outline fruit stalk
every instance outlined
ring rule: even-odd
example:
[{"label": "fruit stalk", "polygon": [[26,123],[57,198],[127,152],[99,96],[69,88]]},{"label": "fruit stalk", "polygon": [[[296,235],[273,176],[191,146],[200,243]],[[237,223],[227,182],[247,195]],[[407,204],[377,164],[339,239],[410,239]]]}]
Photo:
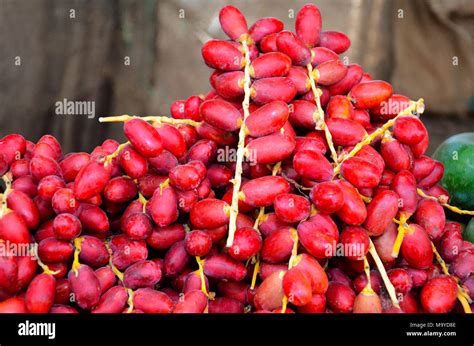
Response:
[{"label": "fruit stalk", "polygon": [[119,116],[100,117],[98,121],[103,123],[110,122],[125,122],[136,118],[141,119],[148,122],[154,122],[175,125],[179,125],[181,124],[190,125],[194,127],[197,127],[201,125],[201,123],[190,119],[176,119],[166,116],[145,116],[141,117],[139,116],[121,115],[117,115]]},{"label": "fruit stalk", "polygon": [[461,209],[455,206],[453,206],[447,203],[446,202],[442,197],[442,196],[438,198],[433,196],[427,195],[422,189],[418,188],[417,187],[417,192],[421,197],[434,200],[438,202],[444,207],[456,213],[463,215],[470,215],[474,216],[474,211],[464,210]]}]

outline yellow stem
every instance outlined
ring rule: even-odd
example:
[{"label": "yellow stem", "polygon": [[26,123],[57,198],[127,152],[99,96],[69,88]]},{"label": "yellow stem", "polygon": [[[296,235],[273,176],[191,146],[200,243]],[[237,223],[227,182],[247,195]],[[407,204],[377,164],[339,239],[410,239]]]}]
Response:
[{"label": "yellow stem", "polygon": [[35,243],[33,246],[33,256],[37,262],[39,266],[43,269],[43,271],[45,274],[54,275],[59,273],[61,271],[54,271],[50,270],[48,266],[41,261],[38,254],[38,244]]},{"label": "yellow stem", "polygon": [[209,294],[208,294],[205,281],[204,270],[203,271],[204,260],[199,257],[201,256],[195,256],[195,258],[199,268],[198,271],[200,277],[201,283],[201,290],[209,299]]},{"label": "yellow stem", "polygon": [[398,258],[399,253],[401,246],[403,242],[404,236],[407,232],[411,231],[410,227],[406,222],[410,217],[411,216],[403,213],[400,216],[400,220],[398,220],[394,219],[394,222],[398,224],[398,232],[392,251],[392,257],[397,258]]},{"label": "yellow stem", "polygon": [[112,160],[118,156],[125,146],[129,144],[128,140],[127,142],[120,144],[114,152],[105,157],[104,164],[104,166],[111,164]]},{"label": "yellow stem", "polygon": [[252,277],[250,289],[252,290],[255,288],[258,272],[259,274],[260,264],[260,258],[258,254],[255,257],[255,262],[254,269]]},{"label": "yellow stem", "polygon": [[122,282],[123,282],[123,273],[119,271],[113,263],[113,253],[111,248],[107,240],[105,240],[104,243],[106,247],[109,254],[109,265],[112,270],[118,279]]},{"label": "yellow stem", "polygon": [[364,270],[368,281],[366,287],[368,290],[372,291],[371,281],[370,270],[370,266],[366,256],[364,256]]},{"label": "yellow stem", "polygon": [[4,216],[9,210],[7,204],[7,200],[8,196],[12,191],[12,184],[13,176],[11,172],[6,172],[2,177],[3,182],[4,180],[5,186],[5,190],[1,197],[2,198],[1,202],[0,213],[0,218]]},{"label": "yellow stem", "polygon": [[307,64],[308,75],[310,82],[311,88],[313,93],[317,108],[317,112],[313,113],[313,119],[316,125],[316,130],[323,130],[331,153],[331,156],[334,162],[337,164],[338,156],[334,147],[334,144],[332,140],[332,136],[325,122],[325,118],[324,111],[322,108],[320,99],[321,91],[316,88],[316,83],[313,74],[313,68],[311,63]]},{"label": "yellow stem", "polygon": [[339,174],[342,163],[347,159],[354,156],[361,150],[363,146],[368,145],[379,136],[384,134],[386,130],[392,127],[396,121],[399,117],[409,115],[416,111],[419,114],[423,113],[424,109],[424,99],[420,99],[417,101],[410,101],[410,106],[398,113],[396,117],[388,121],[382,126],[376,130],[371,134],[365,137],[361,142],[357,143],[350,153],[339,158],[338,163],[334,169],[334,178]]},{"label": "yellow stem", "polygon": [[[233,191],[232,202],[230,207],[229,224],[229,230],[226,244],[227,248],[232,246],[236,229],[236,223],[238,212],[239,190],[240,192],[242,169],[242,163],[244,155],[245,137],[246,135],[245,130],[245,126],[241,126],[239,132],[239,138],[237,150],[235,174],[233,181]],[[250,95],[251,94],[250,85],[251,81],[250,76],[250,52],[246,39],[241,42],[243,50],[245,62],[244,73],[244,99],[242,103],[243,115],[243,124],[249,115]]]},{"label": "yellow stem", "polygon": [[127,313],[132,313],[134,309],[134,304],[133,300],[134,296],[134,291],[132,289],[128,288],[126,288],[127,293],[128,297],[127,303],[129,307],[127,310]]},{"label": "yellow stem", "polygon": [[166,116],[145,116],[141,117],[139,116],[121,115],[117,115],[119,116],[101,117],[99,118],[99,122],[103,123],[108,122],[125,122],[137,118],[149,122],[166,123],[164,124],[178,125],[183,124],[192,126],[197,127],[201,125],[201,123],[190,119],[176,119]]},{"label": "yellow stem", "polygon": [[422,189],[418,188],[417,191],[420,196],[427,199],[431,199],[436,201],[438,202],[444,207],[454,212],[459,214],[470,215],[474,216],[474,211],[464,210],[461,209],[457,207],[449,205],[449,204],[444,201],[445,199],[441,197],[439,198],[426,194]]},{"label": "yellow stem", "polygon": [[82,249],[82,244],[83,238],[81,237],[77,237],[79,238],[74,239],[74,245],[75,249],[74,254],[74,260],[72,265],[72,269],[77,277],[78,275],[78,270],[80,266],[79,256]]},{"label": "yellow stem", "polygon": [[374,260],[378,270],[384,282],[384,283],[393,305],[397,308],[400,308],[395,289],[393,285],[389,279],[387,273],[379,256],[371,239],[369,239],[370,243],[369,248],[369,252]]},{"label": "yellow stem", "polygon": [[[298,244],[299,242],[297,230],[295,228],[291,228],[290,233],[293,240],[293,246],[291,256],[289,260],[288,266],[288,270],[292,269],[295,263],[294,263],[296,259],[298,256],[297,249],[298,251]],[[283,315],[286,311],[287,303],[288,303],[288,299],[285,294],[282,301],[282,308],[281,312]]]},{"label": "yellow stem", "polygon": [[146,213],[146,206],[148,202],[148,201],[140,192],[138,195],[138,199],[142,204],[143,205],[142,210],[143,213]]}]

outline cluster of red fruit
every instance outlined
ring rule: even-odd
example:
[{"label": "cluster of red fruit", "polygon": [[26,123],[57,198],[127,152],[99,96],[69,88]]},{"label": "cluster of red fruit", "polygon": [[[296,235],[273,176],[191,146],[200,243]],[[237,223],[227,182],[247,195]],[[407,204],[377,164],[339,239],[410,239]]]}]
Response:
[{"label": "cluster of red fruit", "polygon": [[205,96],[195,96],[172,103],[171,118],[120,116],[101,119],[105,121],[123,121],[127,143],[107,140],[90,153],[62,154],[60,145],[53,136],[44,136],[35,144],[18,135],[5,136],[0,142],[0,169],[5,185],[0,213],[0,244],[29,245],[29,254],[0,256],[0,312],[186,313],[301,312],[431,312],[470,311],[474,290],[474,245],[462,240],[460,224],[446,221],[443,205],[449,207],[449,193],[437,184],[443,176],[443,165],[424,155],[428,145],[428,134],[418,116],[422,111],[422,100],[415,103],[404,96],[392,94],[391,84],[373,79],[357,64],[345,65],[338,56],[349,48],[350,40],[342,33],[322,30],[321,16],[317,7],[308,3],[297,13],[296,34],[283,30],[283,23],[275,18],[261,18],[249,30],[243,14],[233,6],[225,6],[220,13],[221,26],[231,40],[211,40],[201,48],[205,63],[215,71],[210,76],[211,91]]}]

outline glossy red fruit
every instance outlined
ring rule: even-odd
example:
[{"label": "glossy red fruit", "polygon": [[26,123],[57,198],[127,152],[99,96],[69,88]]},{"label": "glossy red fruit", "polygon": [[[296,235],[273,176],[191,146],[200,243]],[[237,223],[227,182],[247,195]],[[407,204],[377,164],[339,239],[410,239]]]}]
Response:
[{"label": "glossy red fruit", "polygon": [[0,139],[0,151],[4,156],[6,163],[10,165],[14,160],[19,160],[24,154],[26,150],[26,141],[21,135],[17,134],[10,134]]},{"label": "glossy red fruit", "polygon": [[329,286],[328,290],[326,294],[327,303],[331,309],[335,312],[342,313],[347,313],[352,312],[355,302],[356,296],[353,290],[349,287],[343,284],[335,282],[331,282]]},{"label": "glossy red fruit", "polygon": [[179,215],[178,208],[178,201],[177,196],[175,192],[171,186],[167,186],[165,187],[160,187],[156,189],[152,197],[147,204],[147,212],[152,218],[156,225],[162,227],[170,225],[176,221]]},{"label": "glossy red fruit", "polygon": [[94,268],[98,268],[105,265],[109,263],[109,254],[107,249],[103,241],[93,236],[86,235],[81,237],[81,251],[79,255],[80,262],[90,266]]},{"label": "glossy red fruit", "polygon": [[202,178],[199,173],[197,169],[192,166],[188,164],[189,165],[184,165],[178,166],[174,168],[170,171],[169,177],[171,185],[179,189],[184,190],[191,190],[197,188],[201,182]]},{"label": "glossy red fruit", "polygon": [[311,88],[310,79],[309,79],[307,70],[304,67],[300,66],[292,66],[289,70],[288,75],[287,73],[286,77],[291,80],[295,87],[296,87],[297,93],[299,95],[307,93]]},{"label": "glossy red fruit", "polygon": [[359,260],[363,259],[368,252],[369,248],[369,238],[366,231],[361,227],[348,226],[344,229],[340,236],[340,242],[343,246],[344,252],[345,257],[351,260]]},{"label": "glossy red fruit", "polygon": [[192,208],[190,214],[190,220],[193,225],[198,228],[205,229],[212,228],[216,228],[224,225],[228,223],[230,211],[229,206],[226,202],[216,199],[211,198],[207,198],[196,203]]},{"label": "glossy red fruit", "polygon": [[461,225],[456,222],[447,222],[445,226],[444,232],[441,239],[438,247],[439,247],[440,254],[446,262],[451,263],[457,256],[460,252],[462,247]]},{"label": "glossy red fruit", "polygon": [[224,254],[219,254],[206,258],[204,265],[204,272],[206,276],[216,279],[221,280],[225,280],[240,281],[246,277],[247,271],[245,267],[242,263],[236,261],[230,257]]},{"label": "glossy red fruit", "polygon": [[384,138],[381,143],[380,152],[385,161],[388,168],[395,172],[398,172],[402,170],[410,170],[413,164],[413,158],[410,151],[409,147],[401,143],[397,139]]},{"label": "glossy red fruit", "polygon": [[275,212],[278,217],[284,221],[290,223],[295,223],[303,220],[309,217],[310,211],[310,202],[305,198],[301,196],[293,194],[280,194],[275,198],[274,205]]},{"label": "glossy red fruit", "polygon": [[102,234],[107,232],[110,227],[110,223],[106,213],[100,208],[96,206],[88,204],[81,204],[81,210],[79,216],[82,226],[85,231]]},{"label": "glossy red fruit", "polygon": [[263,207],[272,205],[276,196],[282,193],[288,193],[290,190],[290,185],[284,178],[277,176],[267,176],[251,180],[242,185],[242,190],[240,193],[239,199],[254,207]]},{"label": "glossy red fruit", "polygon": [[62,213],[68,213],[75,214],[78,210],[80,206],[79,201],[75,198],[75,194],[71,189],[67,188],[61,188],[56,191],[52,198],[51,203],[52,207],[57,214]]},{"label": "glossy red fruit", "polygon": [[365,188],[374,188],[379,185],[381,178],[381,174],[376,166],[372,162],[364,160],[359,157],[351,157],[343,162],[341,166],[341,175],[358,189]]},{"label": "glossy red fruit", "polygon": [[55,263],[69,261],[67,260],[71,259],[74,251],[74,247],[70,243],[65,241],[52,238],[48,238],[41,241],[38,246],[38,254],[41,260],[48,263]]},{"label": "glossy red fruit", "polygon": [[436,201],[429,199],[425,199],[420,201],[417,208],[415,216],[416,223],[425,229],[426,232],[432,240],[438,240],[442,236],[446,222],[446,218],[444,210],[442,206]]},{"label": "glossy red fruit", "polygon": [[393,129],[393,133],[396,138],[401,142],[408,145],[414,145],[420,142],[425,138],[426,129],[422,122],[415,116],[405,116],[403,117],[399,117],[395,122]]},{"label": "glossy red fruit", "polygon": [[307,254],[301,254],[296,257],[295,262],[295,267],[302,271],[310,280],[311,284],[312,293],[318,295],[323,294],[327,291],[328,285],[328,278],[325,271],[321,266],[318,261],[311,256]]},{"label": "glossy red fruit", "polygon": [[449,276],[440,276],[432,279],[426,283],[421,292],[420,297],[423,308],[430,313],[449,313],[454,307],[456,302],[457,292],[457,285],[455,280]]},{"label": "glossy red fruit", "polygon": [[328,127],[333,139],[334,145],[343,146],[350,146],[355,145],[361,141],[366,135],[366,132],[363,126],[353,120],[349,119],[335,118],[330,118],[326,120],[326,124]]},{"label": "glossy red fruit", "polygon": [[253,140],[247,145],[246,149],[248,153],[249,160],[252,160],[253,163],[264,164],[273,164],[282,161],[290,156],[294,149],[296,144],[294,138],[280,133],[276,133],[270,135],[258,138]]},{"label": "glossy red fruit", "polygon": [[7,199],[7,207],[14,211],[23,218],[26,224],[29,229],[36,229],[40,222],[40,214],[36,205],[32,199],[25,193],[21,191],[13,190],[8,194]]},{"label": "glossy red fruit", "polygon": [[349,225],[360,225],[366,220],[367,216],[367,210],[365,205],[362,199],[356,189],[349,183],[343,181],[339,181],[338,184],[342,190],[344,195],[344,203],[343,207],[336,212],[339,218],[344,222]]},{"label": "glossy red fruit", "polygon": [[72,269],[68,275],[68,280],[71,291],[74,295],[75,301],[82,309],[90,310],[99,302],[100,298],[101,290],[99,281],[96,276],[93,270],[89,266],[81,264],[77,270],[77,274]]},{"label": "glossy red fruit", "polygon": [[145,157],[153,157],[159,155],[163,149],[161,137],[154,127],[148,123],[140,119],[133,119],[124,123],[124,133],[133,146],[139,153]]},{"label": "glossy red fruit", "polygon": [[40,181],[43,177],[51,175],[56,175],[60,176],[60,168],[57,162],[53,159],[49,157],[43,156],[36,156],[31,159],[29,168],[31,175],[36,181]]},{"label": "glossy red fruit", "polygon": [[[162,141],[163,149],[168,151],[176,157],[181,157],[186,154],[186,142],[184,137],[176,127],[166,124],[159,124],[155,127],[160,136]],[[164,152],[162,150],[161,154]]]},{"label": "glossy red fruit", "polygon": [[393,218],[397,215],[398,209],[398,196],[395,192],[388,190],[379,192],[372,200],[367,207],[367,219],[365,220],[364,227],[367,231],[368,235],[373,236],[378,236],[382,234],[387,226],[392,222]]},{"label": "glossy red fruit", "polygon": [[25,175],[29,175],[30,174],[29,167],[29,160],[24,159],[13,161],[10,167],[10,171],[12,174],[14,179]]},{"label": "glossy red fruit", "polygon": [[438,183],[440,182],[443,176],[444,172],[444,168],[443,164],[437,161],[435,161],[433,169],[427,176],[423,178],[418,181],[418,186],[424,189],[428,189],[433,187]]},{"label": "glossy red fruit", "polygon": [[431,247],[431,243],[429,238],[426,232],[423,228],[418,225],[414,224],[409,224],[411,233],[406,232],[401,246],[401,253],[403,257],[408,263],[411,266],[418,269],[427,269],[432,264],[434,255]]},{"label": "glossy red fruit", "polygon": [[173,307],[173,303],[170,297],[166,294],[160,291],[155,290],[151,288],[139,288],[134,294],[133,300],[135,309],[141,310],[145,313],[171,313]]},{"label": "glossy red fruit", "polygon": [[260,234],[254,229],[250,227],[238,228],[234,235],[234,240],[231,247],[229,249],[229,255],[235,259],[239,261],[245,261],[257,254],[260,250],[262,246],[262,240]]},{"label": "glossy red fruit", "polygon": [[34,278],[28,287],[25,297],[25,306],[29,313],[48,313],[54,303],[54,299],[56,292],[56,281],[54,277],[48,274],[42,273],[44,274],[40,274]]},{"label": "glossy red fruit", "polygon": [[143,260],[145,261],[140,261],[133,264],[126,269],[124,273],[123,280],[124,286],[130,288],[134,290],[143,287],[152,287],[160,281],[162,274],[160,269],[155,262],[148,260]]},{"label": "glossy red fruit", "polygon": [[274,77],[282,77],[287,75],[292,65],[291,59],[286,55],[282,53],[278,52],[272,52],[261,55],[252,62],[250,69],[250,76],[255,79]]},{"label": "glossy red fruit", "polygon": [[180,299],[173,309],[173,313],[203,313],[208,303],[208,299],[202,291],[198,290],[194,290],[186,293]]},{"label": "glossy red fruit", "polygon": [[200,140],[193,145],[189,150],[187,157],[187,161],[191,161],[195,160],[200,161],[206,164],[213,160],[215,158],[217,150],[217,146],[215,142],[211,140]]},{"label": "glossy red fruit", "polygon": [[254,42],[258,43],[266,36],[271,34],[275,34],[283,30],[284,24],[281,20],[271,17],[265,17],[267,18],[262,18],[256,21],[249,29],[249,33]]},{"label": "glossy red fruit", "polygon": [[142,240],[146,239],[151,235],[153,228],[151,221],[148,215],[147,215],[142,212],[138,212],[130,215],[124,219],[121,223],[121,228],[124,233],[131,239],[136,240]]},{"label": "glossy red fruit", "polygon": [[299,175],[303,177],[311,180],[320,182],[323,181],[327,181],[331,179],[333,174],[333,168],[329,161],[325,158],[323,154],[313,151],[303,150],[298,152],[294,155],[293,162],[294,168]]},{"label": "glossy red fruit", "polygon": [[292,268],[286,272],[283,278],[282,284],[285,295],[290,303],[297,306],[302,306],[307,304],[311,301],[312,293],[311,282],[304,272],[299,269],[295,267],[296,268]]},{"label": "glossy red fruit", "polygon": [[191,119],[195,121],[200,121],[201,119],[199,112],[199,109],[202,102],[203,101],[201,97],[197,95],[192,95],[186,99],[184,106],[184,110],[186,118]]},{"label": "glossy red fruit", "polygon": [[276,42],[279,51],[285,54],[290,57],[294,65],[305,66],[311,61],[311,51],[305,45],[296,35],[289,31],[282,31],[277,35]]},{"label": "glossy red fruit", "polygon": [[474,251],[470,250],[462,250],[456,258],[454,259],[450,268],[453,274],[463,280],[471,276],[474,272]]},{"label": "glossy red fruit", "polygon": [[429,144],[429,138],[428,133],[426,130],[425,136],[422,141],[414,145],[410,146],[410,148],[415,158],[418,158],[425,154],[428,148]]},{"label": "glossy red fruit", "polygon": [[332,31],[323,31],[320,35],[320,40],[319,44],[321,47],[325,47],[333,51],[338,54],[344,53],[350,46],[350,41],[348,37],[344,34],[340,32]]},{"label": "glossy red fruit", "polygon": [[329,214],[333,213],[341,209],[344,204],[344,197],[343,192],[337,184],[333,182],[323,182],[314,186],[311,191],[310,196],[311,200],[319,211]]},{"label": "glossy red fruit", "polygon": [[204,231],[200,230],[196,230],[187,234],[185,240],[185,247],[187,252],[192,256],[204,256],[208,254],[211,249],[212,245],[212,239],[208,233]]},{"label": "glossy red fruit", "polygon": [[147,243],[150,247],[158,250],[162,250],[167,249],[177,242],[183,240],[185,237],[186,233],[183,226],[179,224],[168,225],[170,226],[160,227],[155,227],[151,235],[146,239]]},{"label": "glossy red fruit", "polygon": [[354,106],[359,109],[368,109],[373,108],[379,106],[382,102],[387,100],[391,97],[393,92],[392,87],[389,83],[380,80],[377,80],[358,84],[353,87],[350,92],[350,96],[354,103]]},{"label": "glossy red fruit", "polygon": [[356,64],[351,64],[347,66],[347,74],[343,79],[336,83],[332,85],[328,86],[328,90],[331,95],[345,95],[350,92],[353,87],[360,82],[363,74],[363,71],[360,65]]},{"label": "glossy red fruit", "polygon": [[242,58],[243,56],[241,51],[235,46],[231,42],[219,40],[210,40],[203,45],[201,49],[201,53],[205,63],[209,67],[225,71],[235,71],[240,70],[243,66],[244,62]]},{"label": "glossy red fruit", "polygon": [[301,40],[309,47],[314,47],[319,43],[322,24],[321,14],[317,6],[310,4],[305,4],[300,10],[297,15],[295,25],[296,33]]},{"label": "glossy red fruit", "polygon": [[385,122],[389,120],[394,118],[399,113],[407,109],[410,105],[410,99],[405,96],[397,94],[393,94],[392,96],[385,101],[381,102],[381,104],[376,107],[371,109],[370,112],[373,120],[381,122]]},{"label": "glossy red fruit", "polygon": [[291,101],[295,96],[297,91],[295,86],[289,78],[285,77],[273,77],[269,78],[265,78],[254,81],[251,87],[251,98],[256,104],[261,105],[274,101],[279,100],[287,103]]},{"label": "glossy red fruit", "polygon": [[225,131],[234,131],[240,128],[242,121],[242,116],[238,109],[235,108],[231,103],[224,100],[217,99],[214,99],[203,102],[200,107],[200,113],[203,120],[207,122],[211,125]]},{"label": "glossy red fruit", "polygon": [[315,47],[311,49],[312,53],[312,58],[311,62],[313,66],[314,67],[324,62],[331,60],[335,60],[339,59],[339,56],[333,51],[327,48],[323,47]]},{"label": "glossy red fruit", "polygon": [[80,220],[76,216],[67,213],[63,213],[56,216],[53,222],[53,227],[55,235],[58,239],[67,240],[72,240],[80,235],[82,230],[82,226]]},{"label": "glossy red fruit", "polygon": [[395,175],[391,183],[391,188],[399,197],[399,211],[407,215],[412,215],[415,211],[417,207],[418,199],[416,180],[414,176],[409,171],[405,170]]},{"label": "glossy red fruit", "polygon": [[356,297],[354,302],[353,311],[355,313],[382,313],[382,303],[380,297],[374,291],[370,292],[362,291]]},{"label": "glossy red fruit", "polygon": [[260,47],[261,51],[265,53],[270,52],[277,52],[278,50],[277,44],[276,40],[277,40],[278,33],[272,33],[263,37],[263,38],[260,43]]},{"label": "glossy red fruit", "polygon": [[97,194],[101,193],[110,179],[110,169],[103,164],[95,161],[91,161],[79,171],[74,182],[74,194],[78,200],[86,200],[91,198]]},{"label": "glossy red fruit", "polygon": [[354,110],[348,98],[344,96],[340,95],[336,95],[331,97],[329,101],[326,109],[326,113],[328,117],[333,118],[338,118],[351,119],[353,116]]},{"label": "glossy red fruit", "polygon": [[126,289],[122,286],[114,286],[102,295],[96,307],[93,308],[92,313],[120,313],[126,307],[128,296]]},{"label": "glossy red fruit", "polygon": [[120,270],[124,270],[134,263],[138,262],[147,258],[148,254],[148,250],[144,241],[129,240],[126,236],[122,244],[120,244],[114,248],[111,242],[111,247],[113,251],[112,261],[115,266]]},{"label": "glossy red fruit", "polygon": [[105,198],[109,201],[116,203],[122,203],[127,202],[135,198],[138,192],[137,186],[135,182],[131,179],[127,177],[115,177],[108,182],[104,189],[103,194]]},{"label": "glossy red fruit", "polygon": [[315,104],[309,101],[301,100],[294,100],[289,106],[290,113],[289,114],[289,120],[294,127],[301,128],[308,128],[315,129],[315,124],[313,116],[316,111],[317,113],[317,108]]},{"label": "glossy red fruit", "polygon": [[246,34],[248,33],[248,29],[246,20],[244,16],[239,9],[231,5],[227,5],[221,9],[219,15],[219,19],[222,29],[231,39],[236,41],[244,39]]},{"label": "glossy red fruit", "polygon": [[185,114],[184,110],[185,100],[176,100],[171,104],[170,109],[170,113],[173,118],[178,119],[185,119]]},{"label": "glossy red fruit", "polygon": [[337,59],[338,60],[329,60],[322,63],[318,65],[314,71],[315,78],[318,84],[327,86],[332,85],[340,81],[346,76],[347,72],[347,68],[345,64],[341,61]]},{"label": "glossy red fruit", "polygon": [[272,310],[276,308],[281,307],[284,294],[282,285],[282,281],[285,273],[286,272],[281,270],[273,273],[265,279],[263,281],[257,289],[254,299],[254,304],[257,309],[262,310]]},{"label": "glossy red fruit", "polygon": [[263,261],[270,263],[278,263],[286,261],[290,258],[294,242],[293,238],[291,237],[291,233],[290,228],[280,228],[282,229],[275,230],[264,239],[260,255]]},{"label": "glossy red fruit", "polygon": [[413,286],[413,282],[411,277],[409,273],[405,269],[401,268],[395,268],[390,270],[387,274],[397,293],[405,295],[409,293]]},{"label": "glossy red fruit", "polygon": [[249,136],[258,137],[268,135],[279,130],[284,126],[288,119],[289,113],[288,105],[282,101],[273,101],[261,107],[250,114],[246,120],[245,125]]},{"label": "glossy red fruit", "polygon": [[64,180],[57,176],[51,175],[53,176],[47,176],[45,177],[39,182],[38,187],[38,195],[45,201],[51,201],[52,198],[54,194],[58,189],[66,187],[65,186]]},{"label": "glossy red fruit", "polygon": [[324,294],[313,294],[311,301],[307,304],[303,306],[298,307],[298,312],[301,313],[307,313],[311,314],[316,313],[322,313],[325,311],[326,307],[326,298]]},{"label": "glossy red fruit", "polygon": [[339,236],[337,227],[329,215],[322,214],[317,214],[308,220],[301,223],[297,226],[299,240],[307,251],[316,258],[322,259],[331,257],[334,255]]}]

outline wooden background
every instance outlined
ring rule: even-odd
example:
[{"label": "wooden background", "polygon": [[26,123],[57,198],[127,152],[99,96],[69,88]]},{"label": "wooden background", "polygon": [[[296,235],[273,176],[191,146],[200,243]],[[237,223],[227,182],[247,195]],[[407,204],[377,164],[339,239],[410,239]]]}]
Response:
[{"label": "wooden background", "polygon": [[[0,0],[0,137],[16,131],[33,141],[46,133],[52,133],[60,139],[65,151],[90,150],[108,137],[121,139],[121,126],[117,124],[99,124],[97,119],[88,119],[86,115],[56,115],[54,103],[63,99],[95,102],[96,116],[116,114],[167,114],[172,101],[208,91],[209,70],[202,61],[200,47],[207,39],[223,37],[218,21],[218,10],[227,3],[235,4],[244,12],[250,25],[261,16],[275,16],[283,20],[287,28],[294,29],[294,20],[291,16],[307,1],[279,0],[237,1],[199,0],[31,0]],[[352,47],[345,55],[350,62],[357,62],[376,78],[392,81],[396,91],[412,98],[425,97],[428,111],[424,117],[431,134],[431,151],[441,140],[454,133],[474,130],[474,118],[469,105],[473,98],[474,54],[474,0],[319,0],[314,2],[321,8],[324,29],[345,31],[352,41]],[[128,56],[131,65],[123,64]],[[457,58],[458,64],[453,64],[453,58]],[[19,56],[22,64],[16,65]]]}]

